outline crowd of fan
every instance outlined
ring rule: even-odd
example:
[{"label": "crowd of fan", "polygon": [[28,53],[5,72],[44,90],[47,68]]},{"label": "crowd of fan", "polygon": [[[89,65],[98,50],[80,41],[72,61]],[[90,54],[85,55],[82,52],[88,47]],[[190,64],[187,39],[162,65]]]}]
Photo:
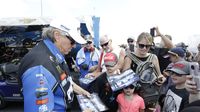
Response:
[{"label": "crowd of fan", "polygon": [[[108,35],[104,35],[100,37],[100,41],[101,49],[97,49],[94,45],[93,39],[90,35],[86,38],[87,44],[83,45],[81,49],[78,51],[75,62],[76,66],[76,70],[75,71],[80,73],[80,78],[87,78],[92,77],[96,80],[89,84],[84,84],[80,82],[80,86],[92,93],[92,92],[96,92],[104,103],[109,108],[108,112],[114,112],[118,110],[120,112],[178,112],[187,112],[188,110],[197,111],[200,107],[198,107],[200,103],[200,93],[197,89],[196,83],[192,79],[192,75],[190,70],[190,66],[192,62],[196,62],[200,65],[200,42],[197,47],[198,51],[197,53],[190,52],[187,48],[189,46],[181,42],[176,45],[172,43],[172,37],[169,35],[164,35],[160,32],[158,27],[155,27],[155,35],[151,35],[150,33],[144,32],[139,35],[137,39],[131,37],[127,39],[127,44],[122,44],[117,47],[113,47],[113,42]],[[148,101],[141,93],[144,83],[139,82],[126,87],[119,91],[115,92],[111,89],[106,77],[113,75],[118,75],[128,69],[131,69],[138,74],[137,70],[138,64],[130,57],[133,55],[142,62],[148,61],[152,62],[155,68],[156,75],[156,79],[153,83],[157,86],[152,87],[159,87],[159,96],[156,101]],[[161,43],[154,43],[154,38],[161,38]],[[147,58],[151,56],[152,60]]]}]

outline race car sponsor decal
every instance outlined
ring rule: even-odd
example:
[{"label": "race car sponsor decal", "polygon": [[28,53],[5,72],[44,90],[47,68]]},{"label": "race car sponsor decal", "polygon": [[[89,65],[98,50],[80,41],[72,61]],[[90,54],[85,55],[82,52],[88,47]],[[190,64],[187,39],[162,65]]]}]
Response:
[{"label": "race car sponsor decal", "polygon": [[13,97],[20,97],[22,95],[18,94],[13,94]]}]

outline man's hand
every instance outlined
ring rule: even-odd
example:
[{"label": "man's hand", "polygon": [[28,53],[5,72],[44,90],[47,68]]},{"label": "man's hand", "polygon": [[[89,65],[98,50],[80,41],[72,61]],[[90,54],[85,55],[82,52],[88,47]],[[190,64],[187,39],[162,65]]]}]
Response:
[{"label": "man's hand", "polygon": [[85,75],[85,78],[89,78],[94,77],[96,76],[92,73],[89,73]]},{"label": "man's hand", "polygon": [[87,91],[83,89],[81,93],[83,93],[81,94],[87,96],[85,97],[91,98],[91,94]]}]

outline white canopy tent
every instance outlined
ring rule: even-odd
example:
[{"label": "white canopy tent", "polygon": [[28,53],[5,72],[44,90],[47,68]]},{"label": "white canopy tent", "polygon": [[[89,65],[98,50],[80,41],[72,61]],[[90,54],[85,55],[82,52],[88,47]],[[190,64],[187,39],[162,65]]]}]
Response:
[{"label": "white canopy tent", "polygon": [[46,25],[50,24],[50,23],[52,19],[48,18],[41,17],[35,18],[20,17],[15,18],[13,17],[11,18],[1,18],[0,21],[0,26],[17,26],[32,25]]}]

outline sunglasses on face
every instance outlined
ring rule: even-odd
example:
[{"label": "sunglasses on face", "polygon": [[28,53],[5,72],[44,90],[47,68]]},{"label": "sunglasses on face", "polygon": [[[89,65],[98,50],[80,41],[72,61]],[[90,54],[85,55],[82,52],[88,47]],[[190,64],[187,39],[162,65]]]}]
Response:
[{"label": "sunglasses on face", "polygon": [[151,47],[152,45],[139,44],[138,45],[140,49],[143,49],[145,46],[147,49]]},{"label": "sunglasses on face", "polygon": [[133,43],[133,41],[131,40],[129,41],[127,42],[129,43]]},{"label": "sunglasses on face", "polygon": [[91,41],[87,41],[86,45],[87,44],[92,44],[92,42]]},{"label": "sunglasses on face", "polygon": [[136,87],[132,85],[131,85],[124,88],[125,89],[129,89],[127,88],[133,89]]},{"label": "sunglasses on face", "polygon": [[115,66],[109,65],[105,65],[105,67],[113,67]]},{"label": "sunglasses on face", "polygon": [[77,42],[70,36],[65,36],[71,41],[71,45],[73,45]]},{"label": "sunglasses on face", "polygon": [[102,49],[105,45],[106,47],[109,43],[109,40],[107,43],[101,45]]}]

